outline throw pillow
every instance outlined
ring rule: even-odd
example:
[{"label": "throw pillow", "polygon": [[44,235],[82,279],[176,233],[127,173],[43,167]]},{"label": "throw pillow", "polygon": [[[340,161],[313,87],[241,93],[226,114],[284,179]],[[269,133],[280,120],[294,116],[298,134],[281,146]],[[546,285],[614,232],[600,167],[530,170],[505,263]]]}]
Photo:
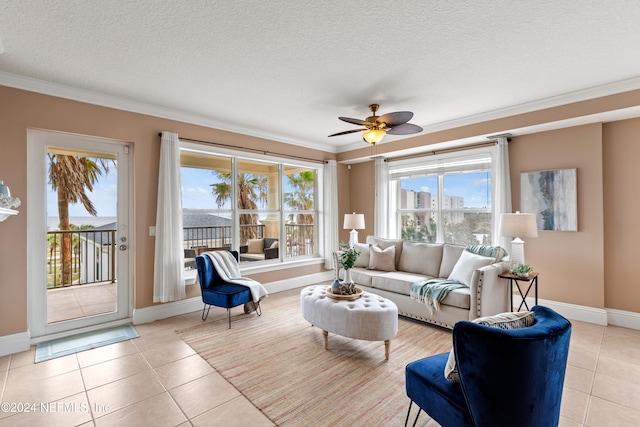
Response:
[{"label": "throw pillow", "polygon": [[477,269],[488,265],[493,264],[494,258],[477,255],[465,250],[463,251],[447,279],[457,281],[467,286],[470,286],[473,274]]},{"label": "throw pillow", "polygon": [[[529,311],[524,312],[511,312],[501,313],[494,316],[480,317],[472,321],[486,326],[504,329],[518,329],[532,326],[535,322],[534,312]],[[459,377],[456,364],[454,348],[451,349],[444,371],[445,378],[452,382],[459,382]]]},{"label": "throw pillow", "polygon": [[277,248],[279,247],[279,242],[280,241],[276,240],[271,244],[270,249]]},{"label": "throw pillow", "polygon": [[395,246],[395,256],[394,265],[397,270],[398,264],[402,253],[404,241],[400,239],[386,239],[373,236],[367,236],[366,243],[379,246],[380,248],[384,249],[390,246]]},{"label": "throw pillow", "polygon": [[264,245],[264,240],[262,239],[248,239],[247,243],[248,249],[247,247],[247,252],[250,253],[258,254],[263,253]]},{"label": "throw pillow", "polygon": [[369,267],[369,261],[370,257],[369,250],[369,244],[361,243],[354,243],[354,248],[360,252],[355,262],[354,267],[367,268]]},{"label": "throw pillow", "polygon": [[384,249],[374,245],[371,245],[369,249],[370,256],[368,268],[372,270],[391,271],[396,271],[395,264],[395,246],[390,246]]},{"label": "throw pillow", "polygon": [[495,262],[499,262],[508,255],[506,250],[500,246],[473,245],[469,245],[464,249],[472,253],[483,256],[492,257],[495,259]]}]

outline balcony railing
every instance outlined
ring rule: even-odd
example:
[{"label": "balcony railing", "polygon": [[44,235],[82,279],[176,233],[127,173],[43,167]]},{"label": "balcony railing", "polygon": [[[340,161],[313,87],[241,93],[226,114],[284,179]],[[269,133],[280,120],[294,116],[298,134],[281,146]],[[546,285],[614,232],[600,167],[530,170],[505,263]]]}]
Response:
[{"label": "balcony railing", "polygon": [[[100,230],[86,230],[52,231],[47,232],[47,289],[57,288],[66,286],[105,282],[114,283],[116,279],[116,261],[115,229],[104,229]],[[66,240],[70,246],[70,273],[69,283],[63,283],[63,256],[62,249]]]},{"label": "balcony railing", "polygon": [[[56,288],[67,286],[106,282],[112,283],[116,282],[116,229],[102,229],[100,230],[86,230],[52,231],[47,232],[47,289]],[[204,248],[232,247],[232,226],[197,226],[195,227],[184,227],[184,249]],[[284,249],[284,257],[288,258],[318,253],[315,242],[315,224],[287,224],[285,227],[286,241],[279,247]],[[70,264],[71,276],[67,283],[63,283],[63,259],[62,248],[64,239],[68,239],[70,246]],[[243,228],[255,228],[255,232],[249,234],[258,238],[264,237],[264,225],[242,225]]]}]

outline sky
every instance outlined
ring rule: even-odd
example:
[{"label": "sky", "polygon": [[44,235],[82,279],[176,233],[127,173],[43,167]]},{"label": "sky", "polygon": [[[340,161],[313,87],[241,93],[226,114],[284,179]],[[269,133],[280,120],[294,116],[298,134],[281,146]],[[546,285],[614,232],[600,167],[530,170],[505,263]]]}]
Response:
[{"label": "sky", "polygon": [[[487,207],[491,202],[491,190],[490,173],[483,172],[478,173],[456,174],[450,174],[445,176],[444,187],[444,196],[463,196],[466,208],[480,208]],[[402,188],[418,192],[422,191],[429,192],[433,195],[437,195],[437,178],[434,176],[425,177],[403,180]]]},{"label": "sky", "polygon": [[[182,182],[183,208],[190,209],[217,209],[210,185],[218,180],[210,171],[204,169],[182,168],[181,177]],[[464,197],[465,207],[485,207],[490,199],[490,173],[481,173],[447,175],[445,182],[445,195]],[[117,167],[111,167],[108,173],[100,176],[90,197],[97,209],[99,217],[116,217],[116,191]],[[415,191],[426,191],[436,194],[437,190],[437,181],[435,177],[423,177],[403,181],[403,188]],[[51,190],[51,186],[47,185],[47,213],[49,217],[58,217],[56,193]],[[85,217],[89,215],[81,204],[73,204],[69,206],[70,217]]]}]

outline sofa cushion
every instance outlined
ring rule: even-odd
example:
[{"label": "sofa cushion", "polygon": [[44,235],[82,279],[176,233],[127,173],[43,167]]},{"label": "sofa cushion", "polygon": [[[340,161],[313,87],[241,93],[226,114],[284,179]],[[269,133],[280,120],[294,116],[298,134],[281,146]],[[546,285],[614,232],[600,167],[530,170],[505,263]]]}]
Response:
[{"label": "sofa cushion", "polygon": [[[530,311],[523,312],[508,312],[502,313],[492,316],[478,318],[473,320],[473,322],[487,326],[503,329],[518,329],[532,326],[535,322],[534,312]],[[444,371],[444,375],[447,380],[454,382],[458,382],[459,380],[455,358],[455,353],[453,347],[449,354],[449,356]]]},{"label": "sofa cushion", "polygon": [[[378,289],[403,295],[408,297],[410,294],[411,285],[416,282],[432,278],[414,273],[398,272],[389,272],[383,273],[377,272],[377,274],[371,275],[371,287]],[[468,310],[470,309],[470,289],[466,287],[450,291],[444,299],[438,303],[440,306],[445,305]]]},{"label": "sofa cushion", "polygon": [[476,269],[480,268],[493,263],[495,258],[477,255],[465,250],[460,256],[448,278],[450,280],[457,281],[467,286],[470,286],[473,274]]},{"label": "sofa cushion", "polygon": [[379,273],[376,275],[372,276],[372,287],[408,296],[410,292],[411,285],[416,282],[425,279],[425,277],[417,274],[398,271],[393,272]]},{"label": "sofa cushion", "polygon": [[363,243],[353,243],[353,247],[360,252],[355,262],[354,267],[368,268],[369,264],[369,244]]},{"label": "sofa cushion", "polygon": [[261,239],[248,239],[247,242],[248,250],[247,248],[247,253],[260,254],[262,254],[264,249],[264,239],[260,238]]},{"label": "sofa cushion", "polygon": [[398,265],[398,270],[412,273],[416,273],[434,277],[438,277],[442,260],[443,244],[434,244],[414,242],[404,242],[401,256]]},{"label": "sofa cushion", "polygon": [[371,245],[369,248],[369,269],[373,270],[390,271],[396,271],[395,264],[395,253],[396,249],[394,245],[383,249],[375,245]]},{"label": "sofa cushion", "polygon": [[[366,268],[362,268],[356,267],[351,270],[352,272],[352,278],[354,282],[358,285],[366,286],[368,287],[372,287],[372,278],[380,273],[376,271],[369,270]],[[340,278],[343,279],[344,277],[344,270],[340,270]]]},{"label": "sofa cushion", "polygon": [[386,239],[373,236],[367,236],[366,243],[379,246],[380,248],[384,249],[390,246],[395,246],[395,265],[397,271],[398,265],[400,257],[402,253],[403,245],[403,240],[399,239]]},{"label": "sofa cushion", "polygon": [[442,261],[438,277],[443,278],[447,278],[451,273],[461,254],[464,249],[464,246],[448,244],[444,244],[443,248],[443,252]]}]

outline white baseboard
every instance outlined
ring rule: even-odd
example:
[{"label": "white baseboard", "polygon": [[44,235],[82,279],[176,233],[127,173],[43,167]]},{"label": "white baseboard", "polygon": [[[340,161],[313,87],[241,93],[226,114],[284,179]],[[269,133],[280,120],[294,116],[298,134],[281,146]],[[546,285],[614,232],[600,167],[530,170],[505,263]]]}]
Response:
[{"label": "white baseboard", "polygon": [[202,298],[199,296],[183,300],[167,303],[155,305],[148,307],[133,310],[133,324],[136,325],[155,321],[200,310],[203,308]]},{"label": "white baseboard", "polygon": [[[602,309],[548,300],[539,299],[538,304],[546,306],[551,308],[570,320],[575,320],[604,326],[609,325],[624,327],[626,328],[640,330],[640,313],[631,312],[614,309]],[[517,308],[521,301],[521,298],[514,295],[513,300],[513,306]],[[526,300],[529,307],[535,306],[535,298],[529,297]]]},{"label": "white baseboard", "polygon": [[330,271],[308,275],[264,284],[269,293],[275,293],[297,288],[317,283],[326,282],[329,284],[333,281],[334,273]]},{"label": "white baseboard", "polygon": [[0,356],[4,356],[29,350],[30,346],[30,335],[29,330],[21,333],[4,336],[0,336]]},{"label": "white baseboard", "polygon": [[640,313],[631,312],[614,309],[606,309],[607,315],[608,320],[610,325],[613,325],[633,329],[640,330]]},{"label": "white baseboard", "polygon": [[[133,310],[133,323],[136,325],[196,311],[202,310],[203,304],[201,296],[169,303],[161,304]],[[264,285],[269,293],[275,293],[297,288],[311,284],[326,281],[328,284],[333,278],[333,272],[328,271],[280,281],[265,283]]]}]

